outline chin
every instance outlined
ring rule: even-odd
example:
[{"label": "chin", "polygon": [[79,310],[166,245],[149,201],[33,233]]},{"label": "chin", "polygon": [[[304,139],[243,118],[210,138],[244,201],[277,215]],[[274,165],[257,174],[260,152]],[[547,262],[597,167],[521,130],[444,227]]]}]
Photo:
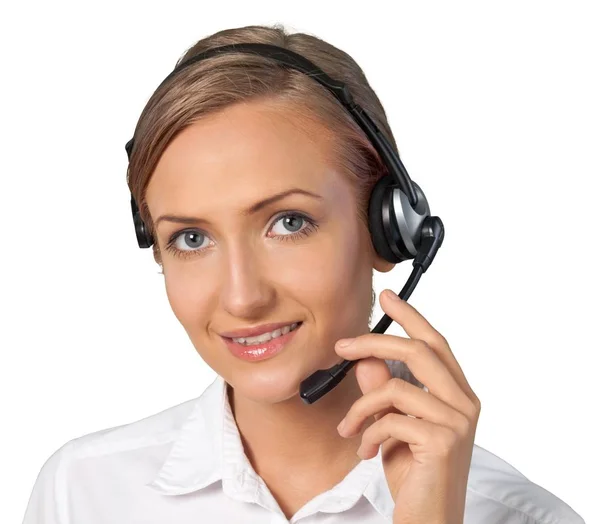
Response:
[{"label": "chin", "polygon": [[290,400],[296,398],[301,401],[299,394],[300,384],[304,378],[299,368],[290,374],[289,367],[283,368],[284,367],[268,369],[265,367],[260,370],[258,366],[254,369],[248,368],[242,370],[238,369],[234,374],[230,374],[231,379],[226,380],[238,394],[252,401],[268,404],[273,404]]}]

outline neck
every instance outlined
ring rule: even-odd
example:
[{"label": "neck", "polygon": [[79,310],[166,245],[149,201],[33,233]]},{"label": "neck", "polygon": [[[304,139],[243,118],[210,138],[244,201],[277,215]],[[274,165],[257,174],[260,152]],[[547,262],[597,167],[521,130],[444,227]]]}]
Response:
[{"label": "neck", "polygon": [[298,394],[284,401],[273,404],[258,403],[235,394],[235,390],[228,385],[227,389],[230,403],[247,457],[259,475],[266,474],[292,468],[298,473],[306,472],[308,478],[314,479],[314,471],[322,471],[325,463],[333,478],[345,475],[361,461],[356,453],[361,441],[362,433],[374,421],[373,417],[367,420],[357,435],[350,438],[342,438],[337,431],[337,426],[356,400],[362,396],[353,367],[342,381],[330,392],[313,404],[309,405],[304,403]]}]

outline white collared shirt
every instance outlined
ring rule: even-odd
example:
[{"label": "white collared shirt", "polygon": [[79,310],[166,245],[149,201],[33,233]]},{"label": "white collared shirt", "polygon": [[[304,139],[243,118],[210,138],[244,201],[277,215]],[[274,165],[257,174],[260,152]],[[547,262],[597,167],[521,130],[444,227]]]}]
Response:
[{"label": "white collared shirt", "polygon": [[[50,456],[41,469],[30,497],[23,524],[222,524],[345,523],[378,524],[391,523],[394,506],[382,467],[381,449],[377,457],[362,461],[336,486],[309,501],[288,521],[266,485],[256,473],[246,457],[228,399],[225,381],[218,374],[213,383],[198,397],[138,421],[88,434],[68,442]],[[475,444],[469,475],[464,524],[584,524],[583,519],[563,501],[529,480],[507,463]]]}]

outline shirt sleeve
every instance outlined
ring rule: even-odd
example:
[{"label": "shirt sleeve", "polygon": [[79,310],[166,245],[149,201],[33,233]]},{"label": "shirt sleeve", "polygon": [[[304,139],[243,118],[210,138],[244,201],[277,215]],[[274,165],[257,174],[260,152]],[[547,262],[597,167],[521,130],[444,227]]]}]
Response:
[{"label": "shirt sleeve", "polygon": [[43,465],[34,484],[24,516],[23,524],[68,524],[67,505],[67,495],[66,484],[64,475],[65,457],[69,443],[67,443],[52,454]]}]

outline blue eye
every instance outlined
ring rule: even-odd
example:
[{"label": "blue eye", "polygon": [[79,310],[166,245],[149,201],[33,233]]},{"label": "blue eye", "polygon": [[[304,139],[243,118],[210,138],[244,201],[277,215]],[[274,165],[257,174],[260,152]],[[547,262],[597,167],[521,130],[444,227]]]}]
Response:
[{"label": "blue eye", "polygon": [[[297,233],[307,230],[305,229],[300,229],[302,221],[310,224],[309,219],[308,218],[298,214],[287,214],[283,215],[276,219],[275,224],[277,224],[280,220],[285,219],[282,223],[286,227],[290,227],[292,230],[286,230],[292,233],[292,235],[281,235],[287,237],[292,236]],[[315,225],[313,223],[310,225]]]},{"label": "blue eye", "polygon": [[[196,230],[186,230],[177,234],[171,241],[169,245],[176,254],[181,252],[194,251],[198,251],[197,248],[201,247],[204,242],[207,238],[204,234]],[[181,243],[179,246],[175,246],[180,239],[185,243],[183,244],[191,249],[182,249]]]},{"label": "blue eye", "polygon": [[[185,258],[197,253],[205,251],[206,247],[201,247],[208,238],[205,234],[196,229],[186,229],[188,230],[179,231],[172,235],[166,246],[167,251],[173,253],[176,257]],[[290,234],[280,234],[272,237],[280,241],[295,240],[302,236],[308,236],[318,228],[318,224],[312,219],[303,214],[292,212],[287,212],[278,216],[274,221],[274,225],[281,221],[285,229]],[[183,239],[184,245],[177,241]],[[301,227],[303,222],[307,224],[305,227]],[[183,247],[188,246],[190,249]],[[274,229],[273,226],[270,230]]]}]

